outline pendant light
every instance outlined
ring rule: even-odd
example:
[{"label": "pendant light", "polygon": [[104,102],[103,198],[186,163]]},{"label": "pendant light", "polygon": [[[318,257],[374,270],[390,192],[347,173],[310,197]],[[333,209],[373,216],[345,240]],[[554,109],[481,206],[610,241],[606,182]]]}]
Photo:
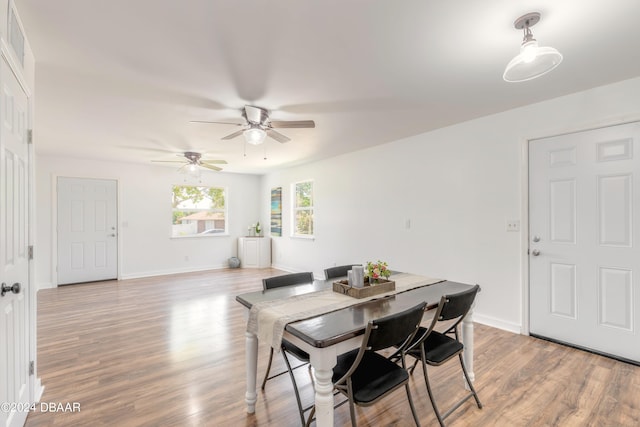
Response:
[{"label": "pendant light", "polygon": [[540,47],[529,28],[539,22],[541,13],[533,12],[523,15],[514,22],[514,27],[519,30],[523,30],[524,35],[519,54],[510,61],[506,67],[503,75],[503,79],[508,82],[518,82],[530,80],[541,76],[556,68],[561,62],[563,58],[561,54],[555,49],[551,47]]}]

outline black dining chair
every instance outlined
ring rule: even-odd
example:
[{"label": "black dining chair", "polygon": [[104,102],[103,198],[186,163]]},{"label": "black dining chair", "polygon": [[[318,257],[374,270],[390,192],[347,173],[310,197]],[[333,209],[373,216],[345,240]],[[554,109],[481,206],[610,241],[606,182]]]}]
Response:
[{"label": "black dining chair", "polygon": [[[424,302],[402,312],[369,321],[360,347],[339,356],[333,371],[334,390],[346,396],[349,405],[352,426],[358,426],[355,414],[355,405],[364,406],[370,406],[404,385],[415,424],[421,426],[414,406],[409,386],[409,373],[405,365],[405,350],[418,330],[426,306]],[[399,343],[403,343],[394,354],[401,362],[401,366],[378,352],[395,346]],[[314,406],[306,424],[309,425],[315,412]]]},{"label": "black dining chair", "polygon": [[348,271],[352,269],[352,267],[357,266],[361,266],[361,264],[352,264],[350,265],[344,265],[327,268],[324,271],[325,277],[327,280],[329,279],[341,277],[346,277]]},{"label": "black dining chair", "polygon": [[[428,328],[420,327],[406,350],[406,355],[417,359],[410,370],[412,374],[418,362],[422,363],[424,377],[430,400],[436,416],[441,426],[445,427],[444,420],[472,396],[475,400],[477,405],[481,410],[482,405],[470,379],[464,363],[463,356],[464,346],[459,338],[458,326],[472,306],[480,285],[476,285],[469,290],[454,294],[442,296],[433,319]],[[442,415],[437,406],[432,388],[429,381],[427,366],[439,366],[450,360],[457,355],[469,390],[464,397]],[[439,322],[446,322],[445,331],[441,332],[434,330]]]},{"label": "black dining chair", "polygon": [[264,290],[271,289],[281,287],[312,283],[314,282],[314,277],[312,272],[303,272],[299,273],[294,273],[271,277],[262,279],[263,287]]},{"label": "black dining chair", "polygon": [[[310,359],[309,354],[293,344],[289,341],[283,338],[281,342],[281,349],[287,370],[270,376],[269,375],[273,359],[274,351],[273,347],[270,348],[270,353],[267,367],[264,379],[262,383],[261,389],[264,390],[268,380],[284,374],[288,372],[292,381],[302,424],[305,425],[305,412],[309,410],[312,406],[304,408],[301,401],[296,380],[293,370],[309,364]],[[313,283],[314,279],[312,272],[302,272],[289,274],[262,279],[264,290],[288,286],[300,285],[301,284]],[[303,363],[292,368],[290,361],[287,354],[291,355]]]}]

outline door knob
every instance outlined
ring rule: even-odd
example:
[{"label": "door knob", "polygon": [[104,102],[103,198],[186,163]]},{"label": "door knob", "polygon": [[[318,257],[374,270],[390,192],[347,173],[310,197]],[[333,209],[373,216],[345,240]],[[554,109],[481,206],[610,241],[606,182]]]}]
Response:
[{"label": "door knob", "polygon": [[15,294],[19,293],[21,289],[21,287],[20,283],[15,283],[11,286],[7,285],[6,283],[2,283],[1,287],[0,296],[4,296],[6,293],[11,292]]},{"label": "door knob", "polygon": [[532,241],[535,242],[540,242],[540,237],[536,235],[537,236],[533,236]]},{"label": "door knob", "polygon": [[114,233],[109,235],[111,236],[109,237],[116,237],[116,234]]},{"label": "door knob", "polygon": [[535,249],[530,253],[534,256],[538,256],[540,255],[540,251],[537,249]]}]

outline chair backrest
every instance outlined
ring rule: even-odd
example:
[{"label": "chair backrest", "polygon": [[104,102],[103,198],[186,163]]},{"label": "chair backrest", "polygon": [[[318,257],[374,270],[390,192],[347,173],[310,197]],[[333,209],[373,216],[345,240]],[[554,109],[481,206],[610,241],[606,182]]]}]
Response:
[{"label": "chair backrest", "polygon": [[352,264],[350,265],[346,265],[331,267],[324,270],[326,280],[327,279],[342,277],[346,277],[348,271],[352,269],[353,266],[361,266],[361,264]]},{"label": "chair backrest", "polygon": [[477,284],[469,290],[454,294],[446,295],[441,298],[440,304],[441,308],[439,314],[439,321],[443,321],[458,318],[463,318],[470,309],[475,299],[477,293],[480,287]]},{"label": "chair backrest", "polygon": [[276,288],[281,287],[297,285],[302,284],[308,284],[313,283],[314,279],[312,272],[304,272],[300,273],[295,273],[278,276],[262,279],[263,285],[264,290]]},{"label": "chair backrest", "polygon": [[425,310],[426,302],[423,302],[415,306],[402,312],[378,319],[370,320],[367,329],[369,334],[364,336],[367,340],[366,347],[367,350],[377,351],[397,345],[412,337],[417,330],[420,324]]},{"label": "chair backrest", "polygon": [[476,284],[475,286],[468,290],[457,293],[442,296],[432,321],[429,327],[418,340],[415,341],[411,348],[415,348],[422,340],[423,342],[433,330],[438,322],[445,321],[453,321],[447,327],[446,333],[450,332],[454,332],[457,339],[457,327],[466,315],[472,306],[480,286]]},{"label": "chair backrest", "polygon": [[414,349],[421,345],[431,333],[438,322],[451,321],[447,326],[445,333],[453,332],[458,340],[458,335],[457,326],[464,318],[473,304],[476,295],[480,288],[477,284],[469,290],[453,294],[442,296],[430,325],[406,350],[409,351]]},{"label": "chair backrest", "polygon": [[345,382],[346,380],[357,368],[364,355],[368,351],[377,351],[396,346],[399,346],[401,350],[410,342],[419,328],[426,306],[426,301],[419,304],[404,311],[378,319],[370,320],[367,325],[361,346],[357,355],[351,367],[335,384],[338,385]]}]

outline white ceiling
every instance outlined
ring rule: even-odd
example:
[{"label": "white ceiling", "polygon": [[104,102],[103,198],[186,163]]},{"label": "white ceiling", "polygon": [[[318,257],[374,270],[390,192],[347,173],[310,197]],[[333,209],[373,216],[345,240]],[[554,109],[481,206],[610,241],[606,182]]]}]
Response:
[{"label": "white ceiling", "polygon": [[[191,0],[187,1],[143,0],[88,1],[84,0],[15,0],[36,59],[35,124],[36,151],[74,157],[136,162],[172,159],[175,153],[192,150],[206,152],[208,157],[228,160],[227,172],[259,173],[316,160],[425,132],[433,129],[640,75],[639,0],[458,0],[454,1],[434,0]],[[505,65],[518,53],[522,33],[513,28],[514,19],[532,10],[542,13],[542,19],[532,30],[541,46],[553,46],[564,55],[564,62],[555,70],[539,79],[522,83],[507,83],[501,80]],[[283,145],[268,138],[265,145],[244,147],[243,137],[225,141],[220,138],[238,129],[232,125],[194,124],[192,120],[238,121],[245,103],[269,108],[273,120],[315,120],[316,129],[281,129],[292,141]]]}]

